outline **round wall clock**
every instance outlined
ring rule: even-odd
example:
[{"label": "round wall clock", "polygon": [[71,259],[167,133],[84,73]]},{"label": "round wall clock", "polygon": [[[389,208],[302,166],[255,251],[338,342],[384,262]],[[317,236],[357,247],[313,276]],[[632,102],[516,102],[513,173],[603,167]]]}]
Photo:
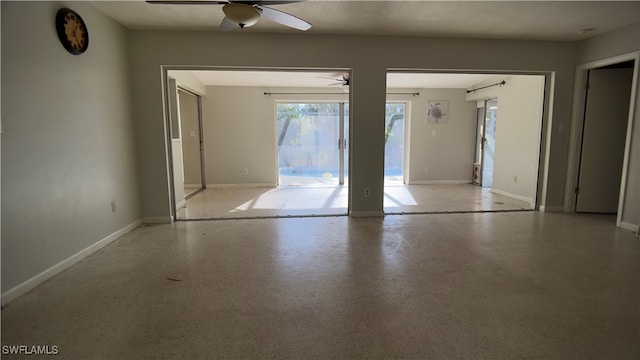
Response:
[{"label": "round wall clock", "polygon": [[58,36],[64,48],[72,54],[79,55],[85,52],[88,48],[89,38],[87,27],[80,15],[71,9],[63,8],[58,11],[56,18],[56,27]]}]

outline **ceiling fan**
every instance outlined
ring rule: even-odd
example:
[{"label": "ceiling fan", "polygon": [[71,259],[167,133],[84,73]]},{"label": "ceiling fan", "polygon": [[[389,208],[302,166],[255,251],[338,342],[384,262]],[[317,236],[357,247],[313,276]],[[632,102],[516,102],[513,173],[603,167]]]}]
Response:
[{"label": "ceiling fan", "polygon": [[177,5],[223,5],[222,9],[225,15],[219,27],[220,31],[229,31],[237,27],[242,28],[249,27],[254,25],[263,17],[280,24],[296,29],[304,31],[310,29],[312,25],[306,21],[285,12],[266,6],[264,4],[275,5],[279,4],[298,3],[306,0],[276,0],[272,1],[244,0],[230,0],[226,1],[206,0],[198,0],[194,1],[188,0],[148,0],[147,3],[154,4]]},{"label": "ceiling fan", "polygon": [[349,86],[350,84],[350,73],[342,73],[341,76],[343,77],[338,79],[329,77],[318,77],[320,78],[334,80],[336,81],[336,83],[328,84],[331,86],[338,85],[345,86]]}]

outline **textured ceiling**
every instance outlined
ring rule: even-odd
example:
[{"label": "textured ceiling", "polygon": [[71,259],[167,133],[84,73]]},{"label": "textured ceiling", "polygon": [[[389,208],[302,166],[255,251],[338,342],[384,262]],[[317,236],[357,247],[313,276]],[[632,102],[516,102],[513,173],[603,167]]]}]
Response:
[{"label": "textured ceiling", "polygon": [[[640,1],[403,1],[373,1],[310,0],[299,3],[275,5],[273,7],[309,21],[314,26],[304,34],[338,34],[449,37],[562,41],[578,41],[640,21]],[[103,1],[88,2],[129,29],[183,30],[218,31],[218,27],[223,18],[222,5],[155,5],[137,0],[127,1]],[[294,86],[323,87],[335,82],[321,77],[340,78],[340,73],[244,71],[210,71],[195,74],[204,84],[215,85],[289,87]],[[487,75],[399,74],[390,74],[387,85],[391,88],[467,88],[486,79]],[[277,32],[296,33],[300,32],[263,19],[254,26],[236,31],[270,33]],[[579,32],[584,29],[595,29],[583,34]]]},{"label": "textured ceiling", "polygon": [[[640,1],[413,1],[355,1],[333,0],[310,0],[301,3],[277,5],[272,6],[302,18],[314,25],[308,34],[357,34],[479,38],[572,41],[580,40],[640,21]],[[131,1],[106,1],[90,2],[94,6],[130,29],[172,29],[217,31],[223,16],[222,5],[155,5],[135,0]],[[263,18],[257,25],[239,31],[250,32],[297,32]],[[596,29],[586,34],[579,34],[580,30],[589,28]]]},{"label": "textured ceiling", "polygon": [[[171,70],[170,75],[182,72],[186,72],[196,77],[205,86],[230,86],[277,87],[284,87],[335,88],[340,90],[341,86],[334,86],[342,76],[341,72],[293,71],[240,71],[218,70],[200,70],[196,71],[180,70]],[[470,74],[416,73],[389,73],[387,77],[387,88],[417,89],[428,88],[450,88],[467,89],[474,85],[496,77],[496,74]]]}]

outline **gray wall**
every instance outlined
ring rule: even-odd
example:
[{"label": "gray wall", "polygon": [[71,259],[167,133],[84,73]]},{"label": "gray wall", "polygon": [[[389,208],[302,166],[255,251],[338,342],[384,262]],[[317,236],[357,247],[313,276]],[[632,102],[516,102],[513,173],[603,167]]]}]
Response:
[{"label": "gray wall", "polygon": [[[203,131],[205,142],[205,167],[207,184],[262,184],[275,185],[277,181],[276,163],[275,118],[275,107],[273,98],[265,96],[263,88],[249,87],[222,87],[208,86],[206,90],[207,96],[203,97]],[[248,174],[244,176],[243,169],[248,169]]]},{"label": "gray wall", "polygon": [[[580,44],[577,64],[585,64],[604,59],[637,51],[640,51],[640,22],[618,30],[595,37],[585,41]],[[635,100],[635,112],[633,122],[632,134],[626,192],[622,217],[622,222],[636,225],[640,224],[640,105],[640,91],[637,91]]]},{"label": "gray wall", "polygon": [[[384,106],[386,99],[386,71],[393,68],[469,70],[477,69],[535,71],[555,72],[555,86],[553,108],[553,126],[551,138],[547,197],[541,201],[558,207],[563,204],[568,142],[567,133],[558,131],[559,126],[563,127],[570,123],[576,49],[577,43],[493,40],[408,38],[363,36],[342,36],[297,34],[207,33],[203,32],[131,31],[130,44],[133,74],[134,113],[137,128],[147,136],[138,140],[138,152],[142,161],[138,172],[145,187],[141,188],[144,216],[165,216],[170,213],[167,192],[167,180],[160,66],[165,65],[184,66],[189,65],[200,66],[338,68],[352,68],[351,103],[352,122],[350,192],[352,212],[382,214],[384,138]],[[364,197],[362,190],[367,187],[372,188],[372,197]]]},{"label": "gray wall", "polygon": [[[452,181],[457,182],[464,181],[471,182],[473,164],[475,149],[475,132],[476,128],[475,111],[476,107],[475,102],[466,101],[464,89],[394,89],[389,92],[419,92],[420,96],[394,95],[389,95],[387,100],[392,101],[402,100],[410,103],[410,118],[408,143],[410,147],[409,162],[409,177],[408,182],[414,184]],[[427,124],[427,109],[429,101],[444,101],[449,101],[448,122],[440,124]],[[429,167],[429,171],[425,172],[425,167]]]},{"label": "gray wall", "polygon": [[[333,92],[340,91],[314,88],[273,88],[208,86],[206,90],[207,96],[203,97],[203,114],[207,179],[209,184],[256,184],[275,185],[277,181],[277,160],[275,122],[275,103],[309,101],[348,102],[348,93],[317,95],[318,92]],[[410,182],[416,183],[434,181],[471,181],[475,136],[475,103],[466,101],[464,89],[393,89],[393,92],[420,92],[420,96],[402,95],[389,95],[386,100],[408,103],[408,116],[411,122],[408,142],[410,146]],[[426,125],[427,104],[428,100],[446,100],[450,101],[449,124]],[[263,92],[286,93],[266,97]],[[249,169],[249,174],[243,175],[244,168]],[[431,168],[427,174],[424,170],[426,166]],[[307,96],[304,92],[317,94]],[[432,135],[434,129],[437,135]]]},{"label": "gray wall", "polygon": [[[140,213],[137,183],[133,125],[130,113],[130,95],[128,79],[127,33],[121,26],[90,6],[75,2],[66,4],[81,14],[88,26],[90,37],[89,50],[79,57],[68,53],[57,38],[54,20],[57,10],[66,5],[58,2],[1,2],[2,7],[2,163],[2,292],[7,291],[139,219]],[[111,200],[116,202],[117,212],[111,212]]]},{"label": "gray wall", "polygon": [[494,161],[493,189],[516,197],[535,205],[536,192],[538,179],[538,170],[542,125],[542,116],[544,89],[544,76],[506,75],[472,86],[476,88],[506,80],[506,85],[491,87],[471,93],[466,98],[470,100],[484,100],[492,98],[498,98],[498,108],[496,126],[496,145]]}]

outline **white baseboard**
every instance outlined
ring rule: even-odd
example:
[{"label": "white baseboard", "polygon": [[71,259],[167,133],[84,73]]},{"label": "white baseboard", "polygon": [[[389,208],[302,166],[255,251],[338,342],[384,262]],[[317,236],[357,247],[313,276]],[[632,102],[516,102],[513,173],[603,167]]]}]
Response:
[{"label": "white baseboard", "polygon": [[384,217],[384,212],[382,211],[350,211],[349,216],[354,218],[375,217]]},{"label": "white baseboard", "polygon": [[408,184],[411,185],[441,185],[462,184],[471,184],[473,180],[416,180],[412,181],[409,181]]},{"label": "white baseboard", "polygon": [[492,188],[490,191],[494,193],[512,198],[518,200],[522,201],[527,202],[531,205],[533,203],[533,199],[529,197],[527,197],[515,194],[505,191],[497,189]]},{"label": "white baseboard", "polygon": [[65,270],[83,259],[99,250],[142,224],[142,220],[137,220],[122,228],[84,249],[33,277],[1,294],[1,304],[3,305],[11,301],[33,289],[47,280]]},{"label": "white baseboard", "polygon": [[181,208],[186,204],[186,200],[184,199],[183,199],[176,204],[176,209],[180,209]]},{"label": "white baseboard", "polygon": [[623,229],[628,230],[634,232],[638,232],[639,228],[639,225],[633,224],[626,222],[621,222],[620,227]]},{"label": "white baseboard", "polygon": [[560,212],[564,212],[564,208],[565,207],[556,205],[557,206],[549,206],[541,205],[540,208],[540,212],[556,212],[556,213]]},{"label": "white baseboard", "polygon": [[277,185],[276,184],[266,183],[250,183],[246,184],[207,184],[207,189],[214,189],[219,188],[223,189],[236,188],[270,188],[277,187]]},{"label": "white baseboard", "polygon": [[167,216],[165,217],[146,217],[142,218],[142,223],[147,224],[168,224],[172,223],[172,218],[171,216]]}]

